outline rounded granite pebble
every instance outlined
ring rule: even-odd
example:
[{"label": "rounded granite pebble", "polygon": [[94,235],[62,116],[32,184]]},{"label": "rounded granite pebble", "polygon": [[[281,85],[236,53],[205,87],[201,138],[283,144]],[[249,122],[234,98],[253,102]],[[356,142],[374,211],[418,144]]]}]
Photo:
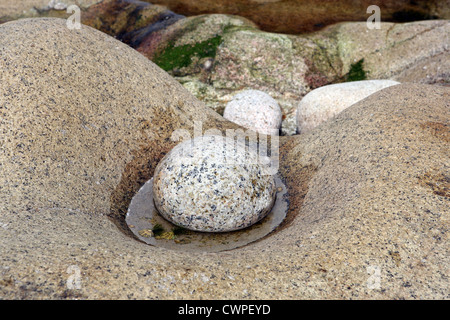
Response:
[{"label": "rounded granite pebble", "polygon": [[245,90],[235,95],[231,101],[229,101],[225,108],[223,116],[227,119],[244,127],[255,131],[259,133],[270,135],[277,135],[281,126],[282,118],[282,112],[276,100],[266,93],[258,90]]},{"label": "rounded granite pebble", "polygon": [[349,82],[332,84],[320,87],[313,90],[303,97],[303,99],[299,102],[296,115],[297,129],[297,133],[305,133],[311,130],[320,124],[332,118],[347,108],[374,93],[387,87],[400,84],[399,82],[391,80],[362,80]]},{"label": "rounded granite pebble", "polygon": [[194,231],[217,232],[231,231],[245,228],[264,218],[270,211],[275,199],[276,189],[273,175],[269,174],[265,167],[258,162],[258,155],[255,151],[246,149],[243,143],[236,143],[234,139],[215,135],[199,137],[180,143],[169,152],[160,162],[155,169],[153,188],[155,206],[163,217],[175,224]]}]

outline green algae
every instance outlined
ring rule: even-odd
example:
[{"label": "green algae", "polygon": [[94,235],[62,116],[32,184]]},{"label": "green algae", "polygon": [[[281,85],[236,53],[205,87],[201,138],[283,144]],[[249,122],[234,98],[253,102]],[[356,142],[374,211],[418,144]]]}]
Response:
[{"label": "green algae", "polygon": [[206,58],[215,58],[216,54],[217,48],[222,42],[222,35],[218,35],[209,39],[193,44],[188,44],[179,46],[175,46],[171,43],[159,54],[152,60],[161,68],[166,71],[169,71],[189,66],[192,62],[194,57],[199,59]]},{"label": "green algae", "polygon": [[346,77],[346,81],[348,82],[355,81],[366,80],[367,78],[367,73],[364,69],[363,67],[364,59],[360,59],[359,61],[353,64],[351,64],[350,69]]},{"label": "green algae", "polygon": [[153,227],[152,231],[155,236],[158,236],[165,232],[165,231],[162,225],[160,224],[155,224]]}]

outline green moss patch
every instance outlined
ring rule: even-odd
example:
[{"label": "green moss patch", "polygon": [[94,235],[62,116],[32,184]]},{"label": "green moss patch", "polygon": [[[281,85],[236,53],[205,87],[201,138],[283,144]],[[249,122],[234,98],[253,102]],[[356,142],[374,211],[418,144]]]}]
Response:
[{"label": "green moss patch", "polygon": [[363,68],[364,59],[362,59],[357,62],[351,65],[350,69],[346,77],[346,82],[355,81],[366,80],[367,76],[366,72]]},{"label": "green moss patch", "polygon": [[159,67],[166,71],[183,68],[190,65],[193,57],[197,57],[198,59],[207,58],[214,58],[216,55],[217,48],[222,42],[222,38],[221,34],[214,37],[198,43],[178,46],[174,46],[172,42],[159,54],[155,56],[153,60]]}]

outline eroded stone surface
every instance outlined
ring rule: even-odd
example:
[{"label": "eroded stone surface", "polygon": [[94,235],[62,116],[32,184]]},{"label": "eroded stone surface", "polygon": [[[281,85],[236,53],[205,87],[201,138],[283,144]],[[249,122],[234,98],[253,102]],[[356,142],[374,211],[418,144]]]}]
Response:
[{"label": "eroded stone surface", "polygon": [[232,231],[249,227],[267,215],[271,208],[275,199],[276,191],[274,178],[259,161],[258,153],[252,149],[246,150],[245,144],[226,137],[212,135],[199,137],[180,143],[167,154],[156,167],[153,186],[153,192],[156,206],[161,214],[167,219],[175,224],[194,231],[217,232]]},{"label": "eroded stone surface", "polygon": [[[285,135],[292,135],[296,133],[296,111],[299,101],[310,91],[328,84],[346,81],[353,65],[360,61],[365,76],[367,80],[390,79],[399,81],[428,82],[428,78],[436,79],[435,83],[449,83],[448,75],[443,68],[427,67],[426,61],[431,61],[437,57],[444,61],[448,59],[447,42],[441,40],[448,38],[450,23],[444,20],[433,20],[408,23],[381,23],[381,29],[368,30],[365,22],[349,22],[333,25],[315,33],[303,35],[291,35],[263,32],[248,24],[240,26],[236,24],[218,33],[222,39],[214,55],[210,68],[201,68],[202,62],[194,59],[191,65],[175,72],[168,71],[193,94],[220,114],[236,93],[247,88],[251,88],[264,91],[276,100],[282,109],[283,117],[281,132]],[[174,34],[177,42],[196,41],[191,31],[186,39],[182,32]],[[408,77],[409,71],[424,67],[429,69],[427,73],[414,72],[418,76]],[[202,23],[195,26],[201,35]],[[219,22],[218,18],[208,20]],[[228,20],[222,17],[222,23]]]}]

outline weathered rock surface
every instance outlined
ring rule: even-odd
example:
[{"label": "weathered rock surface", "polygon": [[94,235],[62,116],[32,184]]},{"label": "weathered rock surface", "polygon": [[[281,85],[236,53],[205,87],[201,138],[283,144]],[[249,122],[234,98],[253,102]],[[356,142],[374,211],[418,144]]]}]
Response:
[{"label": "weathered rock surface", "polygon": [[[133,239],[123,222],[128,203],[140,186],[152,176],[156,163],[175,145],[169,138],[176,128],[192,129],[194,120],[202,121],[204,128],[236,128],[194,98],[175,81],[140,54],[121,43],[93,29],[68,30],[63,20],[42,19],[12,22],[0,25],[0,132],[3,142],[0,152],[0,295],[6,299],[72,299],[141,299],[299,299],[318,298],[401,299],[448,299],[450,255],[448,246],[449,112],[449,87],[403,84],[385,89],[348,108],[319,129],[295,137],[281,137],[280,172],[289,190],[290,206],[287,218],[281,227],[268,237],[245,247],[222,253],[185,253],[153,247]],[[75,269],[80,272],[80,288],[67,286]]]},{"label": "weathered rock surface", "polygon": [[[171,34],[166,32],[169,27],[179,21],[184,20],[184,16],[175,13],[162,6],[154,5],[140,1],[130,0],[107,0],[91,6],[85,10],[82,15],[82,23],[88,25],[106,33],[128,44],[144,54],[149,51],[158,49],[160,44],[169,42],[171,39]],[[141,45],[145,48],[141,50]],[[152,55],[146,55],[148,58]]]},{"label": "weathered rock surface", "polygon": [[309,84],[320,85],[331,82],[335,75],[326,71],[316,78],[308,76],[311,74],[310,68],[321,69],[304,59],[298,52],[297,48],[301,46],[303,51],[312,52],[315,45],[312,41],[302,40],[297,41],[295,45],[291,37],[286,35],[262,32],[249,22],[242,18],[223,15],[207,15],[196,17],[190,17],[171,25],[164,33],[173,35],[170,44],[162,42],[157,50],[147,50],[151,47],[140,46],[139,50],[172,75],[188,90],[214,110],[222,115],[226,105],[238,91],[249,89],[264,91],[275,99],[281,107],[284,117],[282,132],[291,134],[295,133],[295,117],[294,106],[309,89]]},{"label": "weathered rock surface", "polygon": [[335,116],[347,108],[370,95],[380,90],[390,86],[399,84],[399,82],[390,80],[365,80],[361,81],[357,81],[342,83],[327,85],[316,89],[308,93],[300,102],[297,108],[297,133],[304,133],[311,130],[320,124]]},{"label": "weathered rock surface", "polygon": [[324,1],[308,0],[230,0],[220,1],[208,0],[204,1],[190,0],[153,0],[148,2],[167,6],[171,10],[184,15],[196,15],[208,13],[223,13],[243,16],[253,21],[266,31],[286,33],[296,33],[317,30],[327,25],[344,21],[366,21],[372,13],[367,13],[367,8],[374,4],[379,6],[382,21],[393,21],[400,22],[439,18],[444,19],[450,18],[450,4],[448,0],[441,1],[435,0],[428,1],[422,0],[413,1],[403,0],[381,0],[375,2],[370,0],[355,1],[351,0]]}]

